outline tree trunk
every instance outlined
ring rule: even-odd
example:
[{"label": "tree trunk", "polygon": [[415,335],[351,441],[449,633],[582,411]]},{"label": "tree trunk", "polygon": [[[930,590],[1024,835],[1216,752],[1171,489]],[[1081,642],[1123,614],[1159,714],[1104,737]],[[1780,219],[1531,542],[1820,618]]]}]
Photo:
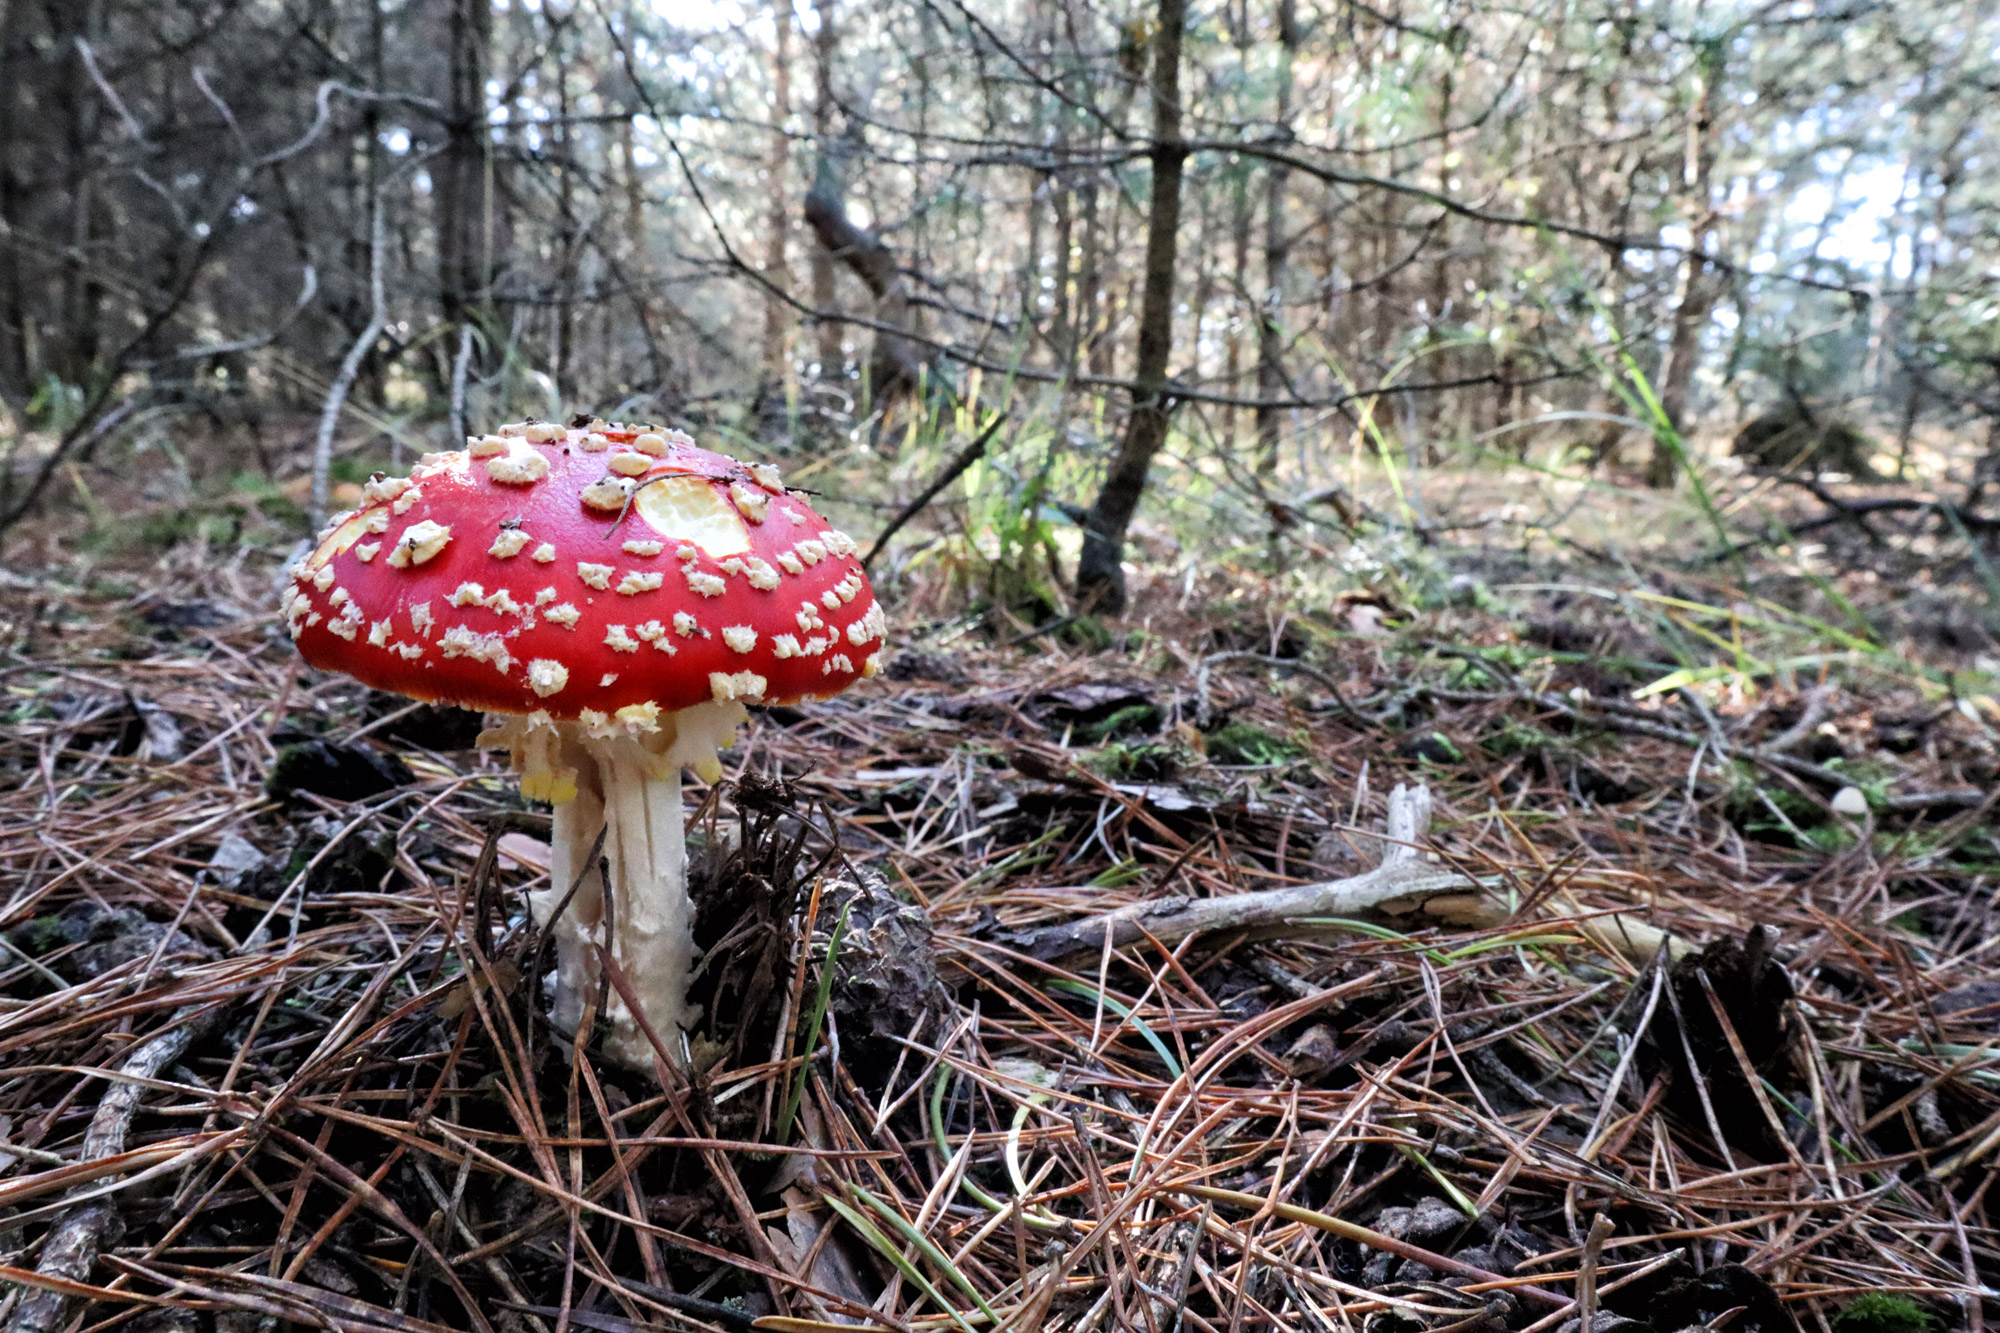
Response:
[{"label": "tree trunk", "polygon": [[870,316],[878,324],[869,368],[871,393],[880,401],[900,392],[914,390],[920,382],[926,361],[916,345],[894,331],[909,328],[910,306],[907,288],[893,252],[871,231],[856,224],[847,214],[837,160],[822,154],[814,183],[804,201],[804,216],[820,241],[818,252],[831,261],[838,257],[876,299]]},{"label": "tree trunk", "polygon": [[1698,58],[1696,101],[1688,131],[1684,180],[1688,191],[1690,245],[1682,265],[1668,351],[1661,375],[1659,403],[1666,422],[1657,426],[1646,474],[1647,485],[1658,489],[1672,486],[1676,472],[1675,441],[1685,441],[1688,426],[1687,407],[1694,366],[1699,358],[1701,333],[1707,324],[1714,299],[1713,285],[1705,280],[1706,263],[1704,251],[1717,219],[1710,199],[1710,170],[1712,163],[1714,88],[1723,68],[1720,45],[1710,45]]},{"label": "tree trunk", "polygon": [[[1240,381],[1243,332],[1246,318],[1259,317],[1258,303],[1249,296],[1249,256],[1253,222],[1248,163],[1239,159],[1235,166],[1232,183],[1232,315],[1225,351],[1224,381],[1231,396],[1240,395],[1243,386]],[[1238,447],[1239,408],[1232,404],[1223,409],[1223,436],[1225,447],[1233,451]]]},{"label": "tree trunk", "polygon": [[[774,84],[772,113],[774,128],[767,169],[769,200],[765,254],[765,275],[773,287],[787,291],[791,285],[786,255],[790,223],[787,189],[790,148],[787,132],[790,113],[790,77],[792,0],[772,5],[775,46],[773,78]],[[774,293],[766,293],[761,369],[768,387],[781,387],[789,371],[785,345],[790,313],[784,300]]]},{"label": "tree trunk", "polygon": [[1177,243],[1183,170],[1187,152],[1181,134],[1179,73],[1187,0],[1159,0],[1152,52],[1153,145],[1151,195],[1133,402],[1123,441],[1085,522],[1084,542],[1077,571],[1077,593],[1085,609],[1107,615],[1123,614],[1127,594],[1122,565],[1126,532],[1142,495],[1151,461],[1167,438],[1171,406],[1166,378],[1171,354]]},{"label": "tree trunk", "polygon": [[[1289,238],[1285,223],[1285,200],[1289,171],[1275,162],[1269,166],[1266,177],[1264,256],[1265,288],[1258,312],[1258,398],[1268,400],[1286,396],[1287,378],[1283,366],[1283,314],[1289,256]],[[1291,136],[1293,65],[1300,39],[1295,0],[1278,0],[1276,18],[1279,42],[1275,118],[1280,136],[1289,142]],[[1283,409],[1261,405],[1256,412],[1259,469],[1268,474],[1276,470],[1284,415]]]},{"label": "tree trunk", "polygon": [[554,305],[555,326],[553,371],[559,397],[568,405],[577,395],[573,374],[577,285],[581,252],[575,204],[576,161],[573,155],[569,119],[571,108],[565,47],[566,23],[552,18],[550,43],[559,114],[554,133],[558,209]]},{"label": "tree trunk", "polygon": [[[835,47],[834,0],[816,0],[815,9],[818,25],[814,43],[816,84],[814,132],[820,173],[826,171],[833,140],[834,103],[831,83]],[[837,298],[834,256],[824,243],[813,250],[811,258],[812,294],[815,309],[831,314]],[[819,375],[823,379],[841,378],[845,371],[842,326],[830,319],[822,319],[818,326]]]},{"label": "tree trunk", "polygon": [[437,241],[441,306],[445,323],[456,326],[486,296],[487,278],[485,262],[488,243],[487,170],[489,137],[485,88],[491,39],[492,7],[488,0],[452,0],[448,20],[448,89],[445,101],[446,141],[433,174],[437,214]]}]

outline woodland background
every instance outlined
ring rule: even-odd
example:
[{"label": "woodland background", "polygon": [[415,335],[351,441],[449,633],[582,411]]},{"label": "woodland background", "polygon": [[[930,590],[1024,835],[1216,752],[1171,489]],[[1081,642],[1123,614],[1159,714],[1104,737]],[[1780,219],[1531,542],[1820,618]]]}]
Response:
[{"label": "woodland background", "polygon": [[[1446,1333],[1981,1333],[2000,1312],[2000,980],[2000,0],[700,0],[0,0],[0,1332],[260,1333],[281,1323],[382,1333],[645,1333],[650,1330]],[[546,957],[519,894],[547,882],[549,828],[469,716],[304,668],[274,609],[287,564],[365,479],[510,420],[581,413],[686,427],[707,447],[771,461],[862,547],[891,627],[881,675],[830,701],[755,710],[719,784],[690,784],[703,1067],[667,1088],[548,1028],[538,989]]]},{"label": "woodland background", "polygon": [[1122,597],[1121,543],[1150,462],[1164,522],[1193,522],[1207,548],[1269,538],[1273,560],[1302,521],[1351,533],[1369,508],[1355,492],[1390,481],[1390,528],[1425,530],[1423,470],[1518,460],[1545,477],[1628,476],[1665,489],[1710,466],[1743,420],[1798,425],[1785,447],[1835,436],[1832,464],[1983,491],[2000,447],[2000,252],[1993,117],[2000,15],[1991,4],[1681,3],[1160,3],[611,4],[467,0],[11,4],[0,18],[0,533],[19,524],[70,468],[143,458],[153,502],[179,506],[220,479],[281,485],[319,512],[328,488],[518,414],[669,418],[740,451],[836,459],[885,513],[997,407],[1009,415],[973,480],[1050,540],[1049,596],[1078,582],[1110,608]]}]

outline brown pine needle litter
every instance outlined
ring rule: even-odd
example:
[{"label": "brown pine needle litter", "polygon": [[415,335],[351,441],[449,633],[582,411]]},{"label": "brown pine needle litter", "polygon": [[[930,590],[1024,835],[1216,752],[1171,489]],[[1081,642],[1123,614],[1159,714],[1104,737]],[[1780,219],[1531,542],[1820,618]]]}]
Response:
[{"label": "brown pine needle litter", "polygon": [[[1133,651],[903,652],[887,678],[823,706],[762,713],[696,817],[706,1013],[694,1077],[660,1086],[549,1030],[522,893],[545,873],[544,822],[448,714],[377,706],[354,686],[301,672],[251,573],[183,573],[166,613],[104,599],[60,606],[32,579],[9,584],[0,818],[0,1271],[11,1329],[259,1329],[269,1321],[390,1333],[708,1328],[941,1330],[1552,1329],[1590,1309],[1598,1327],[1828,1328],[1855,1292],[1899,1291],[1944,1324],[1981,1327],[2000,1266],[1987,1195],[2000,1159],[1991,804],[1946,752],[1988,722],[1948,708],[1863,816],[1840,815],[1795,725],[1868,726],[1866,700],[1777,686],[1747,709],[1514,679],[1405,639],[1324,638],[1295,669],[1185,623]],[[1064,930],[1149,899],[1175,907],[1366,875],[1387,861],[1461,884],[1449,902],[1405,898],[1344,918],[1207,915],[1193,932]],[[272,772],[311,762],[347,783],[266,789]],[[1389,802],[1399,782],[1433,809],[1399,833]]]}]

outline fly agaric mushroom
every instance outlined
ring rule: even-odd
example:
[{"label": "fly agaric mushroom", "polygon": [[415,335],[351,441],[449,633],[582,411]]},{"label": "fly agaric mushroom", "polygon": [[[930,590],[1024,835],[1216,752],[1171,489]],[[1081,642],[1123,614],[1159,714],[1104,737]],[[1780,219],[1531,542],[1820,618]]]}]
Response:
[{"label": "fly agaric mushroom", "polygon": [[[550,885],[531,894],[532,914],[558,945],[553,1022],[573,1034],[601,980],[600,950],[619,963],[652,1030],[684,1061],[693,947],[680,782],[683,765],[712,782],[749,704],[825,698],[876,672],[885,623],[851,538],[829,527],[771,465],[743,463],[696,447],[682,432],[579,419],[572,426],[527,422],[468,439],[466,450],[425,456],[407,478],[373,478],[358,510],[335,517],[293,573],[281,610],[306,662],[417,699],[484,709],[490,716],[479,743],[509,747],[524,795],[554,804]],[[606,1054],[631,1068],[650,1069],[653,1045],[616,989],[608,996]],[[589,861],[601,830],[610,885]]]}]

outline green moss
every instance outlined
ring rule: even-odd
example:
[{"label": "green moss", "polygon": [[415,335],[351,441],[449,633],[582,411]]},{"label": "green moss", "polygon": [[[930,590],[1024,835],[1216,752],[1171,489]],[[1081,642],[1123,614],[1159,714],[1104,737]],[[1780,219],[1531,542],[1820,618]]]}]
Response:
[{"label": "green moss", "polygon": [[38,958],[66,944],[68,940],[61,919],[55,915],[47,915],[32,919],[14,930],[10,937],[14,944],[32,957]]},{"label": "green moss", "polygon": [[1075,736],[1087,743],[1095,744],[1126,735],[1157,733],[1165,715],[1157,706],[1150,704],[1131,704],[1118,709],[1099,721],[1077,726]]},{"label": "green moss", "polygon": [[1186,746],[1172,740],[1137,744],[1113,743],[1079,757],[1081,764],[1109,780],[1155,782],[1170,780],[1192,764],[1196,757]]},{"label": "green moss", "polygon": [[1901,1294],[1882,1292],[1867,1292],[1855,1297],[1832,1318],[1831,1325],[1835,1333],[1929,1333],[1939,1325],[1936,1317],[1916,1301]]},{"label": "green moss", "polygon": [[1541,730],[1508,717],[1503,719],[1494,732],[1480,738],[1480,744],[1491,756],[1503,758],[1543,752],[1556,743],[1555,738]]},{"label": "green moss", "polygon": [[1280,737],[1248,723],[1232,722],[1206,736],[1206,747],[1209,758],[1216,763],[1231,765],[1268,765],[1288,762],[1305,756],[1306,749],[1295,741]]}]

